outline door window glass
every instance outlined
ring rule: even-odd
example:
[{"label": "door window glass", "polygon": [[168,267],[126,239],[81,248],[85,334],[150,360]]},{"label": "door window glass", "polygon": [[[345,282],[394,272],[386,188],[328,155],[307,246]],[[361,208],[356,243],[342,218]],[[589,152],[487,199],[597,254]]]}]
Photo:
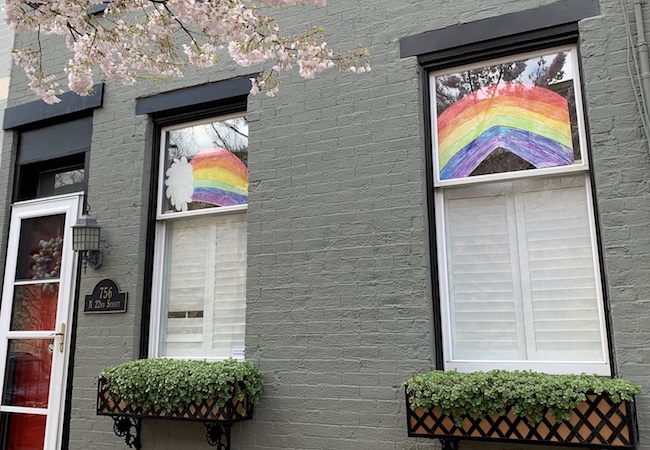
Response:
[{"label": "door window glass", "polygon": [[2,413],[0,423],[0,434],[7,437],[7,449],[11,450],[15,449],[24,450],[42,450],[44,447],[44,443],[46,420],[46,416],[29,414]]},{"label": "door window glass", "polygon": [[15,287],[10,331],[32,331],[55,330],[55,319],[58,301],[58,283],[40,283],[29,285],[19,285]]},{"label": "door window glass", "polygon": [[52,363],[52,355],[54,348],[54,341],[50,339],[12,339],[9,343],[9,350],[7,355],[3,399],[5,405],[39,408],[46,408],[48,404],[48,399],[50,383],[50,374]]},{"label": "door window glass", "polygon": [[18,251],[16,274],[16,280],[26,280],[59,279],[62,260],[62,250],[65,221],[65,215],[61,214],[22,220],[21,224],[20,243]]}]

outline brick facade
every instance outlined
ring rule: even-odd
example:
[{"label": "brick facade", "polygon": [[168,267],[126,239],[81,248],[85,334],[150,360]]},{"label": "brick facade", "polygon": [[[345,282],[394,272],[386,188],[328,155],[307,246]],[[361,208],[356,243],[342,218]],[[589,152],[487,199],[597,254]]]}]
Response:
[{"label": "brick facade", "polygon": [[[412,371],[431,370],[435,360],[431,276],[424,153],[423,95],[417,58],[400,58],[399,41],[402,37],[553,3],[540,0],[503,0],[478,3],[470,0],[445,1],[331,0],[324,9],[298,8],[282,11],[281,18],[299,30],[308,19],[325,27],[328,42],[335,47],[368,46],[373,71],[362,75],[328,72],[309,82],[287,74],[278,97],[254,96],[247,101],[250,124],[246,357],[262,369],[267,387],[254,419],[233,427],[233,450],[312,449],[396,450],[437,448],[437,441],[407,437],[402,383]],[[101,278],[113,278],[130,296],[128,313],[85,315],[80,305],[76,315],[76,340],[69,421],[69,450],[125,449],[123,440],[113,434],[111,420],[95,416],[97,374],[107,366],[139,358],[142,306],[147,293],[145,264],[153,126],[148,116],[134,114],[137,98],[250,73],[227,62],[215,69],[191,72],[185,78],[160,84],[145,82],[125,87],[107,80],[103,107],[94,111],[87,201],[104,231],[105,266],[80,274],[79,296],[87,295]],[[601,15],[580,21],[580,48],[599,220],[612,327],[613,363],[619,375],[644,386],[637,404],[642,447],[650,449],[650,238],[650,158],[628,72],[625,25],[620,1],[600,0]],[[143,448],[165,450],[207,448],[202,424],[144,421]],[[15,135],[6,131],[0,168],[2,237],[6,240]],[[8,103],[11,107],[35,100],[21,72],[14,69]],[[63,63],[68,57],[63,45],[48,38],[47,62]],[[488,447],[480,443],[461,443],[464,449]],[[646,23],[650,29],[650,6],[646,6]]]},{"label": "brick facade", "polygon": [[[5,22],[6,16],[3,8],[4,6],[4,0],[0,0],[0,5],[0,121],[2,121],[4,116],[4,110],[7,104],[7,100],[9,88],[10,74],[12,62],[11,57],[11,50],[13,43],[13,34],[10,28]],[[2,144],[2,136],[0,136],[0,147]]]}]

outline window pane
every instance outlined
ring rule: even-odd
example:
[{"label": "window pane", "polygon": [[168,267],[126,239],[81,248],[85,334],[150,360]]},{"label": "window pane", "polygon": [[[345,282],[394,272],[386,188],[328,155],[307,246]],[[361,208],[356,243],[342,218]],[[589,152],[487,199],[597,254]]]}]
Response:
[{"label": "window pane", "polygon": [[164,187],[161,194],[162,213],[246,204],[248,200],[248,173],[247,164],[248,142],[248,124],[245,116],[168,131],[165,135],[164,176]]},{"label": "window pane", "polygon": [[12,311],[11,325],[10,330],[18,331],[54,330],[58,299],[58,283],[48,283],[44,284],[24,285],[14,286],[14,299]]},{"label": "window pane", "polygon": [[511,246],[508,212],[509,203],[505,194],[492,197],[474,198],[461,196],[459,191],[453,191],[446,202],[447,228],[448,237],[447,248],[450,271],[449,276],[450,294],[453,322],[454,359],[520,359],[519,342],[520,327],[517,321],[516,298],[520,293],[515,284],[517,273],[513,273],[513,256]]},{"label": "window pane", "polygon": [[28,219],[21,221],[20,240],[16,271],[16,280],[42,279],[54,279],[59,278],[60,274],[65,218],[64,214]]},{"label": "window pane", "polygon": [[496,183],[488,185],[444,189],[448,291],[453,359],[458,360],[604,361],[602,339],[603,325],[600,318],[595,258],[584,175],[559,178]]},{"label": "window pane", "polygon": [[6,365],[3,399],[2,403],[6,405],[40,408],[47,408],[48,402],[53,346],[55,342],[51,339],[11,339],[9,343],[9,348]]},{"label": "window pane", "polygon": [[574,86],[576,78],[571,51],[566,50],[526,59],[516,59],[435,76],[435,100],[437,112],[437,165],[441,181],[473,176],[569,165],[582,162]]},{"label": "window pane", "polygon": [[535,183],[521,193],[526,231],[527,261],[531,290],[530,298],[534,324],[535,360],[575,360],[598,361],[603,360],[596,280],[588,211],[584,186],[566,183],[562,186],[554,186],[552,181]]},{"label": "window pane", "polygon": [[44,446],[45,432],[46,422],[47,416],[43,415],[2,413],[0,421],[0,435],[3,439],[1,448],[8,450],[43,450]]},{"label": "window pane", "polygon": [[171,221],[167,224],[166,233],[165,286],[165,306],[161,344],[161,356],[193,356],[225,358],[244,354],[246,284],[246,215],[241,213]]},{"label": "window pane", "polygon": [[40,197],[54,195],[59,195],[83,190],[83,185],[85,178],[85,171],[82,165],[81,167],[68,167],[52,170],[45,171],[40,173],[38,187],[38,194]]}]

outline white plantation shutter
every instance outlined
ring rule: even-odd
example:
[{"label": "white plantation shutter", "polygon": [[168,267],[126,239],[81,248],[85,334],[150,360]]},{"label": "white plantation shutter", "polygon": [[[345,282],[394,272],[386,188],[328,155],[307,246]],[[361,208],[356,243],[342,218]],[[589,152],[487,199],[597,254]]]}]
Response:
[{"label": "white plantation shutter", "polygon": [[217,230],[216,267],[214,279],[214,295],[216,300],[213,305],[213,316],[211,321],[213,325],[212,336],[212,349],[229,349],[227,356],[234,356],[233,350],[240,354],[244,347],[246,292],[246,258],[247,230],[245,214],[238,214],[224,217],[224,221],[216,225]]},{"label": "white plantation shutter", "polygon": [[600,295],[596,276],[594,240],[591,231],[584,176],[530,182],[521,194],[526,228],[525,240],[530,282],[530,299],[534,325],[535,360],[548,360],[597,361],[604,359],[601,337],[602,326],[599,314]]},{"label": "white plantation shutter", "polygon": [[167,224],[166,238],[164,291],[168,297],[163,303],[167,305],[167,311],[163,311],[164,322],[161,338],[161,355],[173,357],[201,357],[224,358],[242,354],[244,347],[245,323],[246,249],[246,213],[224,215],[215,215],[171,221]]},{"label": "white plantation shutter", "polygon": [[446,278],[449,319],[452,360],[549,361],[603,361],[604,328],[599,308],[601,301],[598,283],[594,241],[585,176],[580,174],[567,177],[506,182],[444,189],[444,245],[446,249]]},{"label": "white plantation shutter", "polygon": [[446,199],[448,250],[450,307],[453,321],[452,340],[455,356],[460,359],[510,359],[519,357],[516,305],[521,303],[514,298],[519,296],[514,287],[510,236],[509,232],[507,198],[502,195],[491,197],[463,197],[465,189],[449,191],[461,195]]}]

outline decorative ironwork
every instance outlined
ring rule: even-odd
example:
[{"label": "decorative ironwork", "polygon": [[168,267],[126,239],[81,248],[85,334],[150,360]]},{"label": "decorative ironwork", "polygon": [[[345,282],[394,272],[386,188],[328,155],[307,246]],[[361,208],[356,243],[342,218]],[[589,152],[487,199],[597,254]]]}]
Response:
[{"label": "decorative ironwork", "polygon": [[231,427],[223,424],[211,422],[207,423],[205,423],[206,429],[206,439],[209,445],[213,446],[217,448],[217,450],[230,450],[230,435]]},{"label": "decorative ironwork", "polygon": [[456,439],[447,439],[441,438],[440,441],[442,449],[443,450],[458,450],[459,448],[459,441]]},{"label": "decorative ironwork", "polygon": [[[253,415],[253,406],[247,398],[239,399],[235,396],[221,408],[217,408],[215,399],[206,399],[175,410],[169,410],[155,406],[145,409],[124,403],[121,398],[110,393],[104,382],[101,378],[98,385],[97,415],[111,416],[115,422],[114,429],[117,436],[124,437],[128,446],[140,450],[140,425],[141,419],[162,419],[203,422],[206,426],[206,440],[212,446],[216,446],[218,450],[230,450],[230,430],[233,423],[251,419]],[[135,428],[135,434],[131,434],[131,428]]]},{"label": "decorative ironwork", "polygon": [[[130,448],[134,448],[137,450],[141,449],[140,437],[141,423],[141,419],[124,416],[113,416],[114,423],[113,430],[118,437],[124,437],[126,443]],[[131,429],[135,429],[135,434],[131,433]]]},{"label": "decorative ironwork", "polygon": [[436,438],[441,439],[444,450],[456,450],[458,441],[466,439],[473,440],[494,440],[508,442],[538,443],[577,446],[596,446],[604,448],[634,449],[638,444],[638,431],[634,402],[615,402],[607,395],[589,394],[586,401],[577,406],[572,413],[570,420],[566,422],[557,422],[547,409],[541,422],[533,424],[524,417],[516,416],[507,406],[505,415],[494,414],[483,419],[464,415],[461,427],[456,426],[452,418],[443,414],[436,408],[427,412],[421,407],[412,412],[409,406],[407,397],[408,436]]}]

